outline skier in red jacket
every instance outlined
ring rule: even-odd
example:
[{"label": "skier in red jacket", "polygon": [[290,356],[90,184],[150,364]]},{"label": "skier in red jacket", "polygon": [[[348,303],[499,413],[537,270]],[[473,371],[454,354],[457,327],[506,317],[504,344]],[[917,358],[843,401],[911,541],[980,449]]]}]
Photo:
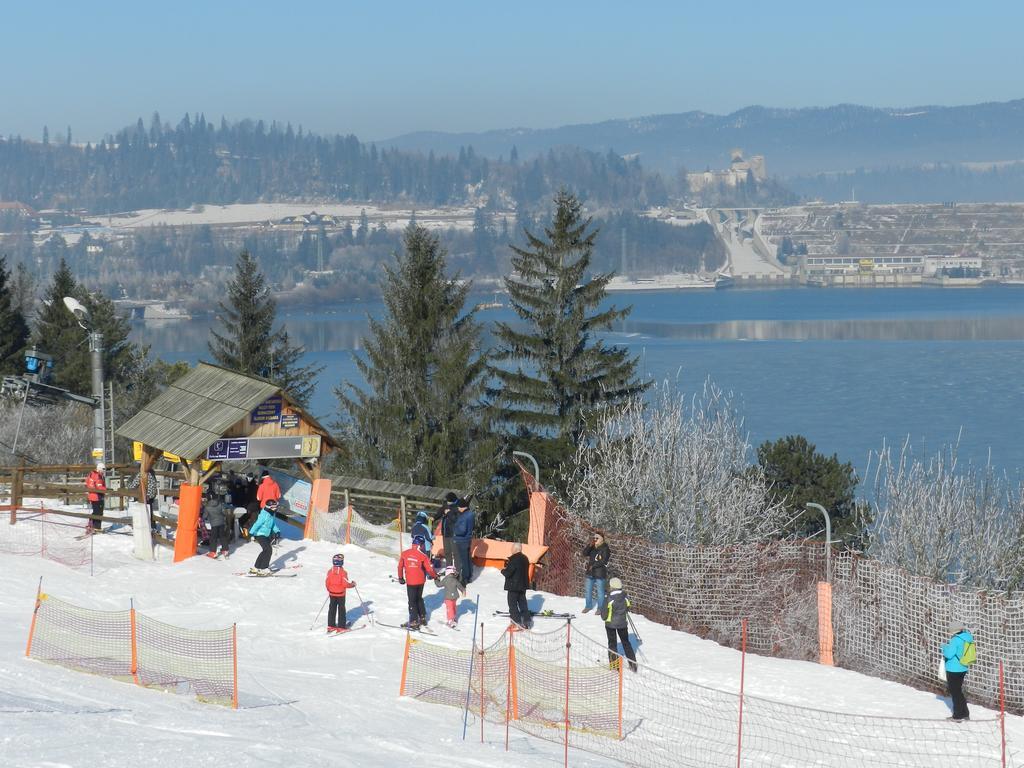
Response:
[{"label": "skier in red jacket", "polygon": [[267,470],[263,470],[256,495],[257,500],[262,507],[268,499],[272,499],[276,501],[280,501],[281,495],[280,487]]},{"label": "skier in red jacket", "polygon": [[422,536],[413,536],[412,541],[412,546],[401,554],[398,565],[398,583],[407,585],[407,591],[409,611],[409,621],[401,627],[417,631],[422,626],[427,626],[427,616],[422,594],[427,575],[432,579],[436,579],[437,575],[429,559],[422,551],[425,541]]},{"label": "skier in red jacket", "polygon": [[356,586],[356,582],[350,581],[344,567],[344,554],[338,553],[332,558],[332,568],[328,571],[325,581],[325,586],[329,594],[330,602],[328,617],[328,634],[339,633],[347,630],[345,599],[347,588]]},{"label": "skier in red jacket", "polygon": [[106,468],[104,464],[101,462],[96,464],[95,469],[91,471],[86,478],[85,484],[88,492],[87,498],[92,508],[92,516],[88,521],[87,533],[100,533],[102,526],[102,517],[104,513],[105,497],[107,489],[104,474]]}]

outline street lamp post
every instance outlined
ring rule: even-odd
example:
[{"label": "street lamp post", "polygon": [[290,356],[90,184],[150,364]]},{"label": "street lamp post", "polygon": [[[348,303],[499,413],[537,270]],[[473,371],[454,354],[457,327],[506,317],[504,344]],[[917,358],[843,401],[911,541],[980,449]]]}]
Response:
[{"label": "street lamp post", "polygon": [[94,430],[92,456],[94,461],[103,461],[106,455],[105,444],[105,415],[103,385],[103,334],[90,327],[88,310],[76,298],[68,296],[63,299],[65,305],[75,317],[80,327],[88,333],[88,342],[91,355],[91,364],[92,392],[94,400]]}]

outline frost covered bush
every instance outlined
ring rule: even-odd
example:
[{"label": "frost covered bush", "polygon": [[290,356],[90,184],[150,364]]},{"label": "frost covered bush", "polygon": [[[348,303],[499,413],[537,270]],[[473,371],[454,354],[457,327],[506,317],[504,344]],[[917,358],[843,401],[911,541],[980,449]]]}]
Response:
[{"label": "frost covered bush", "polygon": [[599,415],[588,438],[579,445],[567,481],[566,507],[593,526],[654,541],[691,545],[724,546],[775,538],[790,520],[781,503],[771,503],[768,485],[760,468],[750,462],[752,450],[730,397],[708,381],[702,394],[689,400],[666,382],[652,391],[647,407],[641,397]]},{"label": "frost covered bush", "polygon": [[[90,409],[82,405],[73,403],[39,407],[27,406],[22,410],[20,402],[0,404],[0,465],[16,465],[23,456],[28,463],[47,464],[84,464],[90,461],[93,421]],[[13,451],[17,432],[17,456]]]},{"label": "frost covered bush", "polygon": [[907,443],[896,457],[887,446],[875,456],[874,524],[868,532],[867,555],[882,561],[899,566],[913,573],[956,584],[1014,590],[1024,585],[1024,503],[1021,483],[1015,485],[989,467],[958,467],[955,446],[943,449],[925,461],[914,457]]}]

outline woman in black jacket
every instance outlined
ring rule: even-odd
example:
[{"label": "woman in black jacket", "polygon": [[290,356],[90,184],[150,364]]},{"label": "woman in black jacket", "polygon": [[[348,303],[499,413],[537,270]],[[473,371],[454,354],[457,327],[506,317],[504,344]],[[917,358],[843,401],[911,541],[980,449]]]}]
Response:
[{"label": "woman in black jacket", "polygon": [[[584,582],[584,589],[585,605],[583,613],[587,613],[596,607],[602,610],[604,605],[607,577],[607,564],[610,559],[610,549],[601,533],[595,532],[590,543],[585,547],[582,554],[586,559],[586,572]],[[595,588],[597,595],[595,600],[594,595]]]}]

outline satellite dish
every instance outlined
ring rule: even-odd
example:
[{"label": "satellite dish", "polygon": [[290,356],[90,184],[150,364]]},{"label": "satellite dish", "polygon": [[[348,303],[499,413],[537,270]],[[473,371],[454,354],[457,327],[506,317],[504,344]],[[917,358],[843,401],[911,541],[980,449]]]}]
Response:
[{"label": "satellite dish", "polygon": [[81,326],[85,328],[84,322],[88,319],[89,313],[85,306],[75,298],[70,296],[64,296],[63,301],[68,310],[75,316]]}]

